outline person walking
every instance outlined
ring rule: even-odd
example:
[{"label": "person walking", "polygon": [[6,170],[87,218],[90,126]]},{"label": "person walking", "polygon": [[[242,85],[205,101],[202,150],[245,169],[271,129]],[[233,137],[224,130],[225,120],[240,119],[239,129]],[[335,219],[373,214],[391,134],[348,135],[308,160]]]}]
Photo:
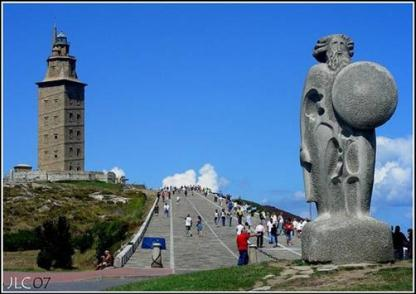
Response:
[{"label": "person walking", "polygon": [[226,216],[225,209],[222,209],[221,214],[222,226],[225,226]]},{"label": "person walking", "polygon": [[166,202],[165,201],[164,208],[164,212],[167,218],[168,216],[169,218],[169,208],[170,208],[168,203]]},{"label": "person walking", "polygon": [[246,223],[248,224],[248,228],[250,231],[252,224],[252,217],[250,213],[248,212],[247,216],[246,217]]},{"label": "person walking", "polygon": [[268,220],[266,225],[267,227],[267,232],[269,243],[270,244],[274,243],[273,242],[271,231],[273,226],[272,218],[268,218],[270,219]]},{"label": "person walking", "polygon": [[401,226],[396,226],[393,235],[393,243],[394,253],[395,259],[400,260],[404,259],[403,258],[403,247],[407,246],[407,240],[404,234],[401,232],[400,227]]},{"label": "person walking", "polygon": [[413,231],[410,227],[407,231],[408,232],[407,241],[407,257],[408,259],[412,259],[413,255],[413,251],[412,253],[413,247]]},{"label": "person walking", "polygon": [[261,222],[256,226],[255,230],[257,234],[257,248],[262,248],[263,246],[263,241],[264,231],[265,229]]},{"label": "person walking", "polygon": [[245,228],[243,228],[241,234],[237,235],[236,240],[237,246],[239,253],[238,265],[247,265],[249,261],[248,250],[248,242],[250,237],[253,237],[257,235],[255,234],[251,234],[247,232]]},{"label": "person walking", "polygon": [[278,241],[277,224],[275,223],[272,224],[271,233],[271,237],[272,243],[272,245],[274,241],[275,245],[272,247],[277,247],[278,245]]},{"label": "person walking", "polygon": [[229,227],[233,226],[232,225],[232,218],[233,218],[231,213],[229,210],[227,213],[227,216],[229,220]]},{"label": "person walking", "polygon": [[201,216],[198,215],[197,223],[196,225],[198,237],[199,235],[201,238],[202,234],[202,231],[203,227],[202,220]]},{"label": "person walking", "polygon": [[216,209],[214,215],[214,221],[215,225],[219,226],[218,225],[218,219],[219,221],[218,217],[219,219],[218,209]]},{"label": "person walking", "polygon": [[242,230],[244,229],[244,225],[240,224],[239,223],[236,227],[236,229],[237,235],[241,234]]},{"label": "person walking", "polygon": [[239,208],[238,206],[237,210],[236,215],[237,213],[238,223],[241,224],[242,224],[242,221],[243,213],[240,206]]},{"label": "person walking", "polygon": [[293,225],[291,219],[289,218],[284,225],[283,228],[286,235],[287,243],[288,246],[292,246],[292,237]]},{"label": "person walking", "polygon": [[192,217],[191,219],[190,215],[189,213],[185,219],[186,234],[187,238],[188,236],[192,237],[191,227],[192,225]]}]

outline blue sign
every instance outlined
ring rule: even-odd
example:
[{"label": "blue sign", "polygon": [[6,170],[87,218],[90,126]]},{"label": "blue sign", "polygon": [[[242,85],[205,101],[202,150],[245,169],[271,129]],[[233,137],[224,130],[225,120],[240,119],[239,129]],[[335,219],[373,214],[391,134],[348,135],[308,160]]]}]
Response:
[{"label": "blue sign", "polygon": [[155,237],[144,237],[143,239],[141,248],[146,249],[152,249],[153,247],[153,243],[157,243],[161,244],[161,249],[163,250],[167,249],[166,248],[165,238]]}]

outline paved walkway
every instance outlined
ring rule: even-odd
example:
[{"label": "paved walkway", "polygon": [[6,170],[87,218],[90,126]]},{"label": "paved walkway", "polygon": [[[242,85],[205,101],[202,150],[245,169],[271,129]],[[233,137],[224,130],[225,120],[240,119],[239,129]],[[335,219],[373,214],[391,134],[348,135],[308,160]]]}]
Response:
[{"label": "paved walkway", "polygon": [[[96,271],[58,272],[13,272],[9,271],[3,272],[3,290],[12,291],[20,290],[21,291],[46,291],[93,290],[105,289],[117,285],[147,278],[158,276],[163,276],[172,274],[172,270],[169,268],[156,269],[130,268],[109,268],[104,270]],[[29,289],[23,287],[29,287]]]},{"label": "paved walkway", "polygon": [[[163,204],[160,203],[159,216],[153,216],[144,237],[161,237],[166,238],[166,250],[162,250],[162,259],[164,266],[172,269],[174,273],[179,273],[218,268],[237,265],[238,253],[235,242],[237,219],[234,217],[231,228],[226,221],[226,226],[222,226],[221,221],[217,226],[214,222],[214,213],[216,208],[221,212],[221,208],[214,200],[213,194],[206,196],[197,192],[189,192],[186,198],[183,193],[179,194],[181,199],[179,203],[175,203],[177,194],[173,195],[170,202],[171,212],[168,218],[163,213]],[[268,244],[267,237],[264,237],[264,247],[262,250],[272,256],[279,259],[299,259],[301,256],[300,239],[294,237],[294,246],[286,247],[286,237],[280,236],[278,242],[282,242],[281,247],[275,248]],[[129,268],[150,268],[151,260],[151,250],[147,249],[141,249],[140,246],[126,265]],[[186,237],[185,232],[185,218],[189,212],[193,220],[192,237]],[[203,236],[198,236],[195,227],[198,214],[202,217],[204,226],[203,232]],[[261,252],[257,252],[257,257],[259,261],[271,260],[271,258]],[[253,219],[253,224],[257,224],[260,220],[256,215]],[[257,239],[254,237],[250,239],[254,245]]]}]

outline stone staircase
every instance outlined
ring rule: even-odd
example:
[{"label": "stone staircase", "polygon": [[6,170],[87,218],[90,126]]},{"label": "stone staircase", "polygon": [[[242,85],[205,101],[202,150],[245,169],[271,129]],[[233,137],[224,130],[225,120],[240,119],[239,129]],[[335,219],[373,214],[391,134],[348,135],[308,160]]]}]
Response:
[{"label": "stone staircase", "polygon": [[[187,197],[181,193],[179,203],[175,203],[177,194],[172,196],[172,200],[168,200],[170,204],[170,214],[167,218],[163,212],[163,202],[159,202],[159,215],[153,215],[144,237],[161,237],[166,239],[166,250],[162,250],[162,258],[163,266],[172,269],[175,273],[179,273],[233,266],[237,264],[238,252],[235,244],[237,219],[233,218],[232,227],[228,226],[228,219],[224,227],[220,221],[217,227],[214,222],[214,215],[215,209],[221,210],[219,204],[214,201],[213,193],[206,197],[202,194],[197,192],[189,192]],[[275,258],[288,260],[300,258],[300,240],[294,237],[294,246],[287,248],[285,237],[279,236],[279,242],[285,247],[272,248],[265,238],[263,250],[267,255],[257,251],[257,257],[258,261],[270,260],[272,255]],[[131,268],[150,268],[152,249],[142,249],[140,244],[136,251],[124,267]],[[193,220],[192,237],[186,237],[185,230],[185,218],[189,213]],[[199,214],[202,218],[204,226],[202,236],[198,236],[195,226]],[[255,225],[260,221],[256,215],[252,220]],[[251,241],[254,245],[257,239],[253,237]]]}]

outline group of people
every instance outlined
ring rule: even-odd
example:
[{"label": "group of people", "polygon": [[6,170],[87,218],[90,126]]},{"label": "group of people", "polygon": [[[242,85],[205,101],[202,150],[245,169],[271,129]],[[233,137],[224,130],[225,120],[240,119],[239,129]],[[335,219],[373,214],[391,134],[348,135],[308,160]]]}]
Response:
[{"label": "group of people", "polygon": [[394,255],[396,260],[408,259],[412,259],[413,243],[413,231],[410,227],[407,232],[408,233],[407,238],[401,231],[400,226],[396,226],[393,232],[393,226],[392,229],[392,235],[393,241]]},{"label": "group of people", "polygon": [[[249,238],[256,237],[257,248],[264,247],[263,239],[267,233],[268,244],[273,244],[273,247],[278,247],[278,236],[286,236],[286,242],[287,246],[292,246],[294,237],[300,238],[302,232],[303,226],[307,223],[306,219],[297,220],[296,218],[284,217],[282,213],[277,214],[273,212],[271,213],[264,211],[257,213],[246,204],[242,204],[231,200],[231,196],[226,196],[218,194],[214,194],[214,200],[220,208],[215,208],[213,214],[213,221],[215,226],[232,227],[234,216],[237,220],[236,232],[237,244],[240,255],[238,265],[248,264],[248,255],[247,251]],[[171,195],[177,194],[176,201],[179,205],[180,199],[179,194],[183,195],[186,197],[197,192],[206,197],[211,190],[203,188],[199,186],[183,186],[179,188],[175,187],[165,187],[158,192],[158,198],[163,200],[170,199]],[[193,237],[192,230],[194,223],[190,213],[184,218],[185,230],[185,237]],[[202,217],[197,214],[195,227],[198,236],[202,236],[202,232],[204,227]],[[166,216],[169,217],[169,203],[164,200],[163,209]]]},{"label": "group of people", "polygon": [[[188,237],[192,237],[192,234],[191,229],[193,225],[193,221],[189,213],[185,219],[185,224],[186,234],[184,234]],[[202,218],[199,214],[197,217],[197,222],[195,226],[197,231],[197,235],[200,236],[202,236],[203,225]]]}]

